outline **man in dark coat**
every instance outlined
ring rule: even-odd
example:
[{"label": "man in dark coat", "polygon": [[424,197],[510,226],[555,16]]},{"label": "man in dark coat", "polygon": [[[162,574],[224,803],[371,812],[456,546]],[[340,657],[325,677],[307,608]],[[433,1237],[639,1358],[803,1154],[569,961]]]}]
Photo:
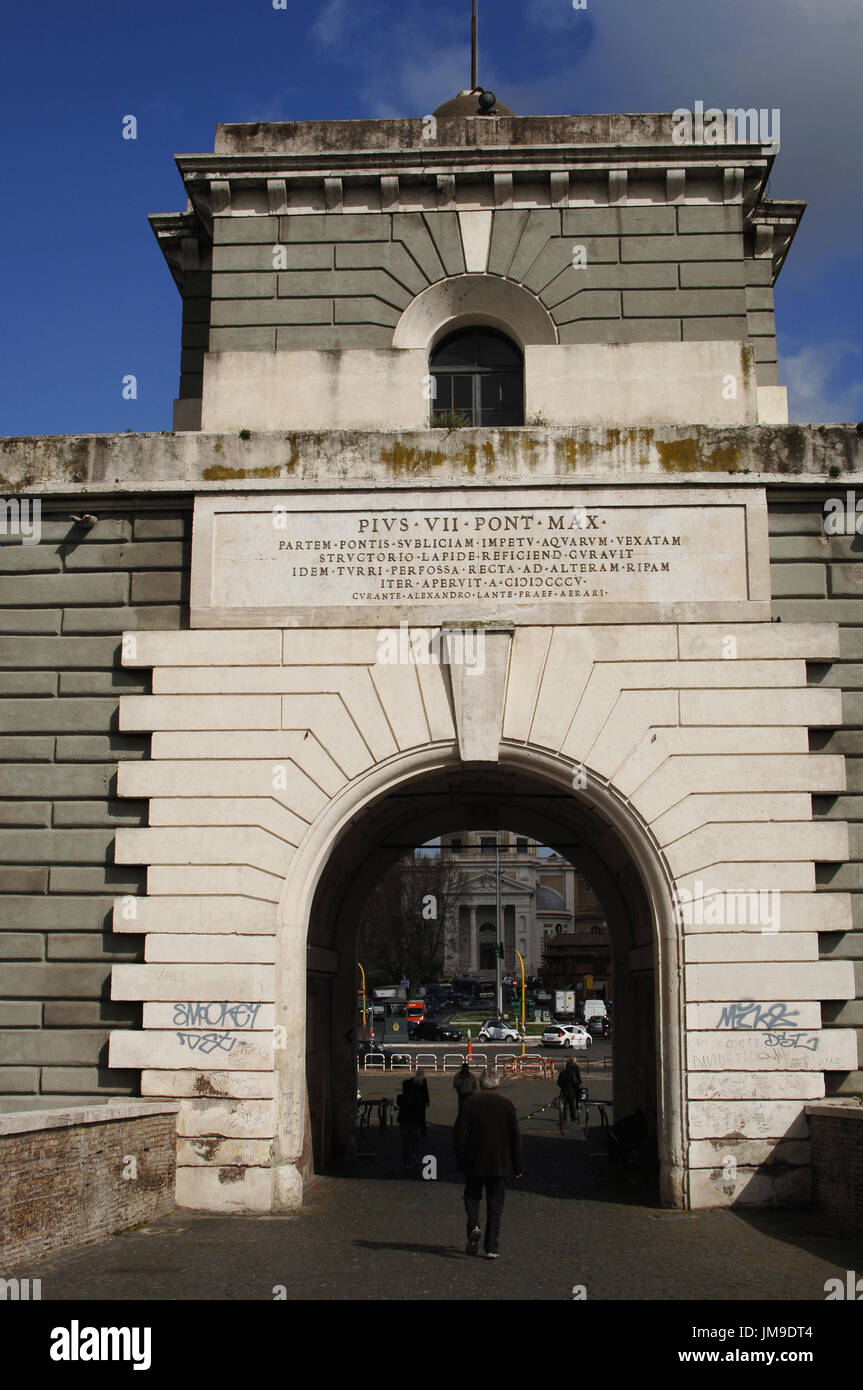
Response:
[{"label": "man in dark coat", "polygon": [[476,1092],[478,1085],[477,1078],[471,1070],[468,1063],[464,1062],[460,1070],[456,1075],[453,1081],[453,1086],[457,1093],[458,1099],[458,1117],[461,1117],[465,1101]]},{"label": "man in dark coat", "polygon": [[564,1118],[568,1109],[570,1119],[574,1121],[577,1114],[579,1099],[579,1095],[582,1083],[580,1070],[571,1057],[558,1074],[557,1083],[561,1093],[561,1102]]},{"label": "man in dark coat", "polygon": [[454,1130],[455,1149],[459,1168],[465,1171],[466,1179],[464,1202],[467,1218],[467,1254],[477,1254],[481,1232],[479,1224],[481,1197],[485,1187],[487,1212],[484,1247],[487,1258],[499,1258],[499,1234],[505,1195],[506,1177],[522,1175],[522,1145],[515,1109],[510,1101],[498,1092],[500,1080],[496,1074],[485,1070],[480,1080],[480,1090],[466,1100]]},{"label": "man in dark coat", "polygon": [[[427,1082],[419,1085],[414,1077],[409,1077],[404,1080],[398,1107],[398,1122],[401,1133],[403,1165],[406,1169],[412,1167],[419,1168],[421,1140],[425,1125],[426,1097],[428,1093]],[[425,1097],[423,1093],[423,1084],[425,1085]]]}]

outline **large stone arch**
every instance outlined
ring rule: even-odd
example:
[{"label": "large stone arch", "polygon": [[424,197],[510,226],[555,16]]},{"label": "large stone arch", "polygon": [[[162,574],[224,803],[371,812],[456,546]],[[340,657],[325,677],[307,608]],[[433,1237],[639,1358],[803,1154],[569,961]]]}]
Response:
[{"label": "large stone arch", "polygon": [[552,345],[558,343],[558,333],[552,318],[537,297],[516,283],[497,276],[467,273],[436,282],[421,292],[406,306],[394,328],[392,348],[430,351],[444,334],[466,325],[482,325],[495,328],[513,338],[523,350],[530,345]]},{"label": "large stone arch", "polygon": [[[286,878],[280,913],[283,924],[276,966],[276,1016],[290,1037],[310,1030],[312,1051],[324,1054],[310,1076],[310,1118],[316,1129],[316,1154],[349,1150],[352,1137],[355,1084],[352,1026],[356,986],[354,949],[358,914],[374,882],[410,841],[418,843],[443,829],[467,828],[476,823],[523,831],[547,842],[584,867],[604,904],[614,940],[618,1016],[624,1020],[615,1042],[616,1104],[622,1114],[639,1104],[656,1116],[663,1201],[676,1206],[687,1206],[684,1095],[681,1042],[683,1025],[679,929],[674,917],[671,875],[655,839],[622,795],[604,779],[589,775],[589,791],[573,791],[573,762],[536,748],[502,746],[499,764],[464,765],[453,747],[415,751],[378,766],[333,801],[311,829]],[[275,1157],[286,1196],[293,1192],[302,1087],[301,1058],[287,1050],[277,1057],[276,1095],[284,1113],[278,1124],[285,1146]],[[310,1027],[299,1019],[301,1003],[294,984],[308,963],[310,977],[320,983],[321,1014]],[[639,977],[645,1000],[655,992],[656,1009],[634,1009]],[[645,1075],[644,1056],[655,1058],[655,1075]],[[308,921],[307,942],[291,926]],[[387,843],[395,827],[401,836],[398,846]],[[642,1023],[641,1035],[636,1034],[636,1012]]]}]

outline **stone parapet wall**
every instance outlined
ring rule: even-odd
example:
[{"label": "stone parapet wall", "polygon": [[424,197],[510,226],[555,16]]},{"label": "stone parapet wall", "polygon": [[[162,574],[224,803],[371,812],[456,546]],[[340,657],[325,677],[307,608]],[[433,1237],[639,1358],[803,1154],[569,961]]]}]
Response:
[{"label": "stone parapet wall", "polygon": [[[23,1263],[42,1259],[58,1252],[168,1213],[174,1206],[176,1104],[147,1102],[115,1102],[102,1106],[82,1107],[41,1114],[8,1114],[0,1117],[0,1209],[4,1213],[0,1234],[0,1267],[4,1275]],[[42,1297],[51,1298],[50,1287],[44,1287]]]},{"label": "stone parapet wall", "polygon": [[770,425],[720,427],[689,425],[619,428],[597,426],[395,431],[349,430],[183,433],[40,437],[0,439],[0,480],[7,493],[69,496],[72,477],[79,500],[91,494],[160,495],[163,499],[182,493],[270,491],[369,484],[403,488],[468,486],[488,483],[527,486],[554,482],[576,487],[587,484],[786,486],[811,484],[847,487],[863,469],[863,435],[851,425]]}]

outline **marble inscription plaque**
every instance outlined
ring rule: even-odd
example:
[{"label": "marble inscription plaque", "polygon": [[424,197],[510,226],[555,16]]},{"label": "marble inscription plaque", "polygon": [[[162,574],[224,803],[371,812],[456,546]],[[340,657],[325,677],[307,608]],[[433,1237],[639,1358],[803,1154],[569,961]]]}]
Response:
[{"label": "marble inscription plaque", "polygon": [[338,625],[409,618],[421,622],[507,619],[564,622],[631,620],[654,608],[670,619],[686,611],[722,616],[715,606],[747,604],[767,595],[753,592],[752,495],[728,490],[682,501],[653,494],[648,506],[635,491],[539,489],[498,494],[491,490],[452,493],[330,494],[325,498],[304,496],[198,498],[196,506],[192,601],[195,621],[202,625],[225,625],[232,612],[251,625]]}]

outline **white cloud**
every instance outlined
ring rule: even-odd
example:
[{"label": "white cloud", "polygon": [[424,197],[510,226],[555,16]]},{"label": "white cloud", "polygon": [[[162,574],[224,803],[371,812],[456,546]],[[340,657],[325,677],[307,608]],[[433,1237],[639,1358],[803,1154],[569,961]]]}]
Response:
[{"label": "white cloud", "polygon": [[323,47],[332,47],[340,45],[346,36],[346,32],[356,12],[356,6],[350,4],[350,0],[324,0],[318,16],[310,28],[310,35]]},{"label": "white cloud", "polygon": [[[349,66],[352,90],[365,106],[362,115],[374,118],[426,114],[470,83],[470,17],[463,26],[463,43],[440,43],[440,15],[423,0],[361,0],[324,0],[320,13],[308,31],[312,40],[340,65]],[[458,25],[450,24],[449,34],[458,34]]]},{"label": "white cloud", "polygon": [[531,0],[528,13],[530,21],[557,35],[570,33],[577,37],[580,36],[579,28],[593,27],[593,17],[599,6],[599,0],[587,0],[587,4],[582,8],[577,10],[573,7],[572,0]]},{"label": "white cloud", "polygon": [[387,65],[375,66],[363,86],[362,93],[368,103],[370,116],[399,116],[407,114],[426,114],[470,85],[469,52],[465,45],[452,45],[448,47],[439,47],[430,55],[416,56],[416,49],[406,55],[395,72]]},{"label": "white cloud", "polygon": [[779,363],[779,380],[789,388],[789,416],[794,421],[829,423],[857,421],[863,417],[863,380],[841,382],[836,378],[847,373],[843,369],[849,356],[860,356],[860,349],[853,343],[833,340],[805,346],[782,357]]}]

